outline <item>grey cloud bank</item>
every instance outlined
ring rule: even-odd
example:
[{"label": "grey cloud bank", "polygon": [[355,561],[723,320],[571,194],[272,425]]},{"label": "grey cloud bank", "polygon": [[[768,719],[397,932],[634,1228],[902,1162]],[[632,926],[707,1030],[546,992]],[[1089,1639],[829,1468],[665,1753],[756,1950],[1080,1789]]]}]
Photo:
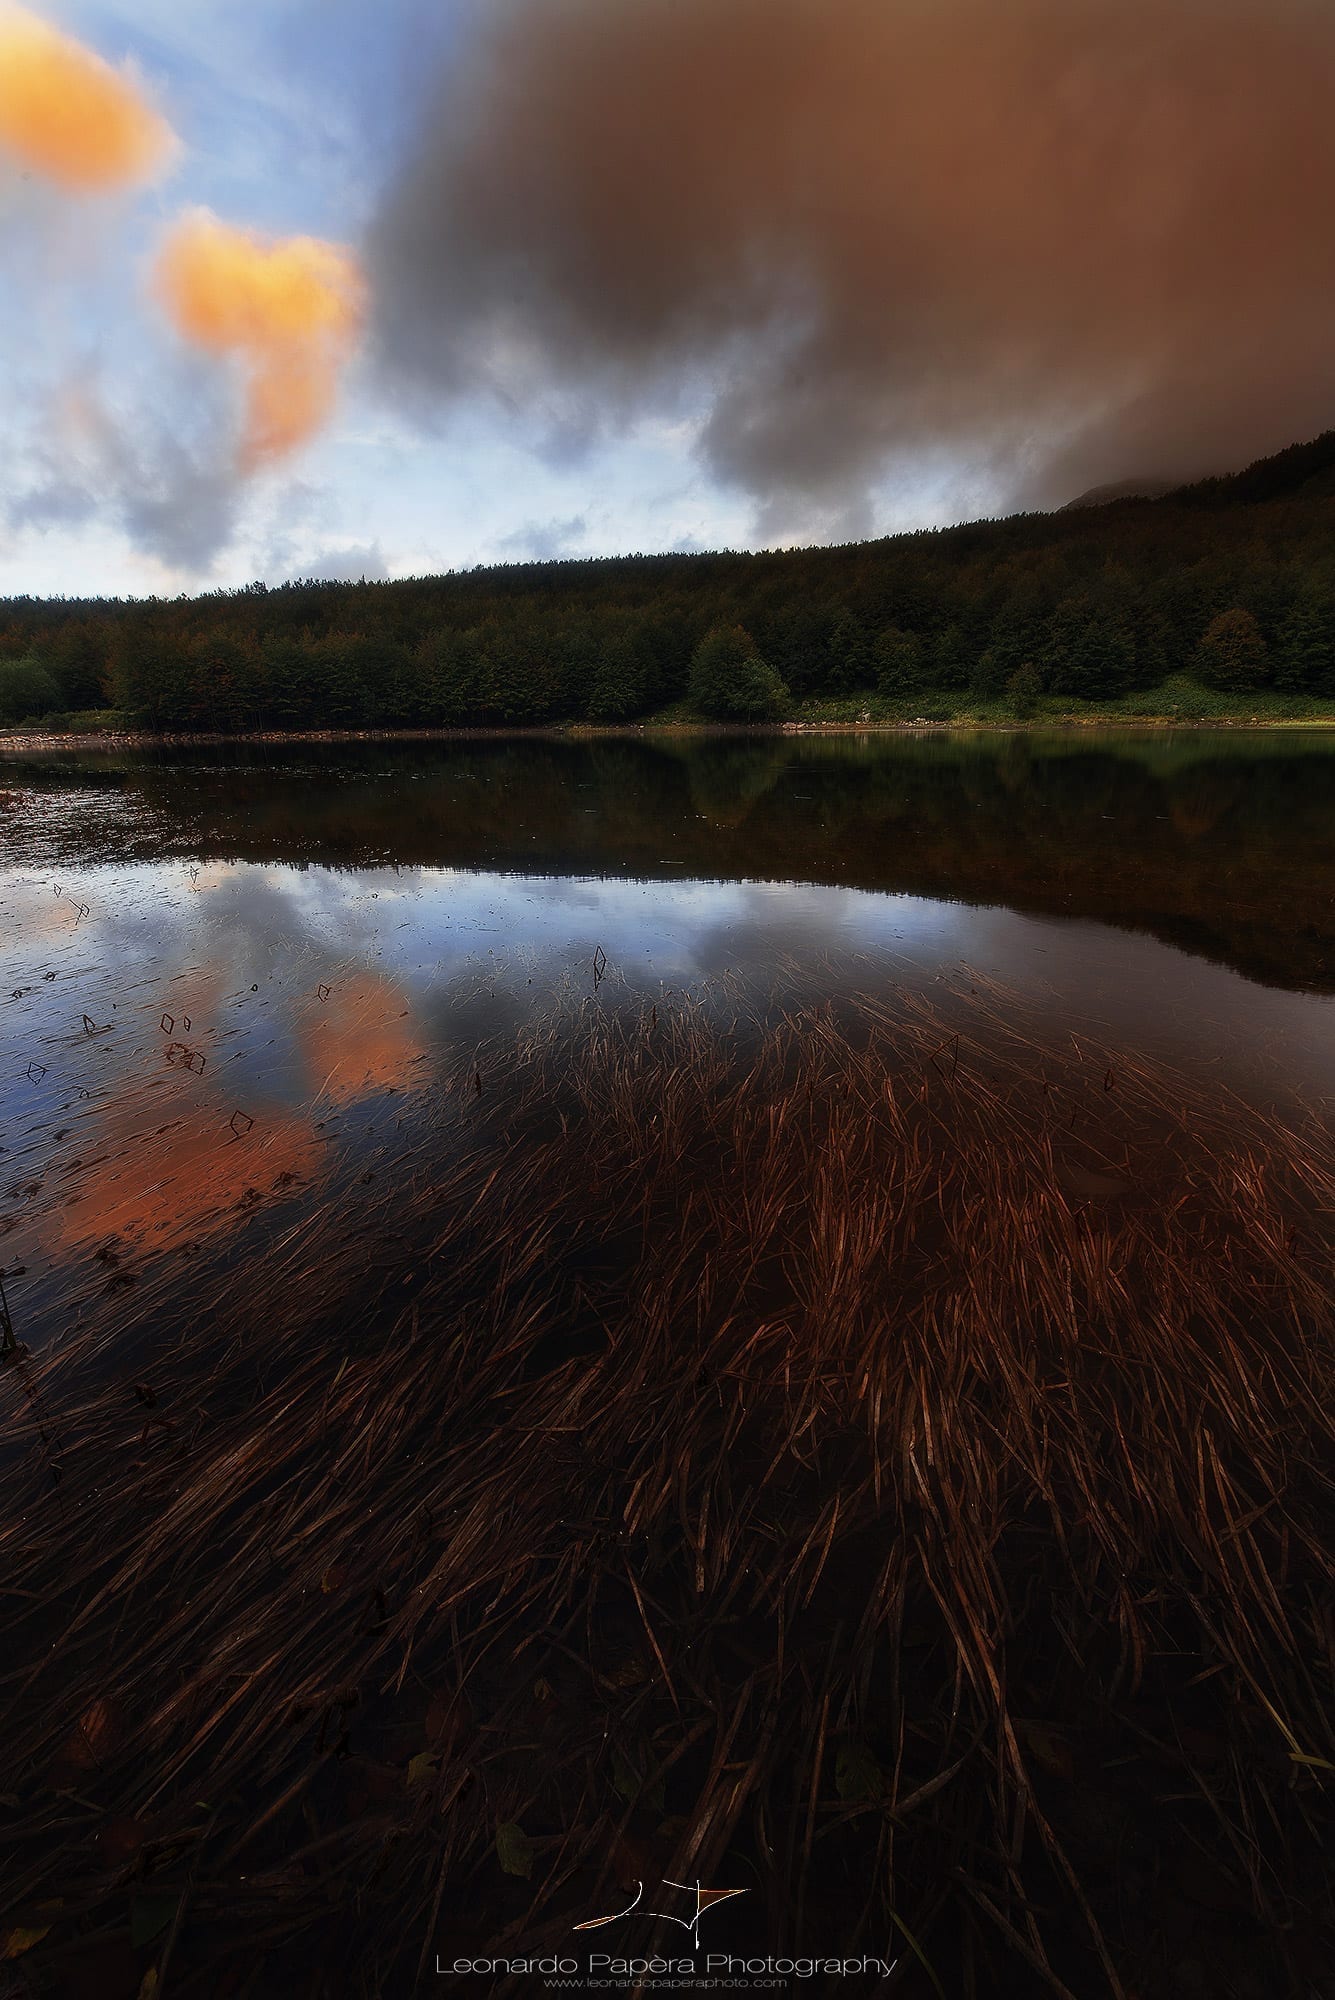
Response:
[{"label": "grey cloud bank", "polygon": [[494,393],[508,407],[600,413],[605,431],[690,400],[707,411],[697,450],[716,480],[753,496],[762,533],[866,532],[877,485],[925,449],[946,446],[1022,504],[1054,505],[1100,479],[1217,470],[1326,427],[1335,415],[1335,240],[1326,224],[1335,187],[1335,11],[1300,0],[1038,0],[905,0],[499,0],[446,75],[416,144],[384,197],[367,238],[380,368],[405,395],[453,400]]}]

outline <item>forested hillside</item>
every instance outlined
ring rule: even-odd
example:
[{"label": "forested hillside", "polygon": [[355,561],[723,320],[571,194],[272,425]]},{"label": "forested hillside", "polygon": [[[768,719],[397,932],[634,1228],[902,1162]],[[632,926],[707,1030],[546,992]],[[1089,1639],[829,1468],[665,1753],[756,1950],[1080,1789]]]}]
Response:
[{"label": "forested hillside", "polygon": [[1335,431],[1235,474],[1167,494],[840,547],[754,554],[673,555],[493,568],[383,584],[294,583],[170,600],[0,601],[0,724],[113,708],[140,725],[172,731],[627,722],[681,703],[720,720],[764,720],[820,699],[855,698],[928,712],[953,695],[1023,716],[1043,701],[1111,702],[1180,675],[1227,698],[1259,692],[1335,699]]}]

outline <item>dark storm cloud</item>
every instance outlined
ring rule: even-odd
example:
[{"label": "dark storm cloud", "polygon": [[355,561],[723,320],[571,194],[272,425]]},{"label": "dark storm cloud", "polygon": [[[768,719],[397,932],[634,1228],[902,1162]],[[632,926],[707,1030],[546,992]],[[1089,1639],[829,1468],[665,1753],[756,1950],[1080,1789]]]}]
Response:
[{"label": "dark storm cloud", "polygon": [[700,450],[715,476],[754,495],[768,533],[825,522],[860,531],[876,481],[926,448],[947,447],[1020,502],[1058,502],[1101,479],[1217,470],[1335,423],[1335,115],[1335,7],[1327,0],[637,0],[494,0],[468,54],[452,65],[414,150],[385,199],[368,242],[382,364],[410,393],[460,397],[490,390],[550,425],[553,410],[599,408],[613,427],[653,407],[705,408]]}]

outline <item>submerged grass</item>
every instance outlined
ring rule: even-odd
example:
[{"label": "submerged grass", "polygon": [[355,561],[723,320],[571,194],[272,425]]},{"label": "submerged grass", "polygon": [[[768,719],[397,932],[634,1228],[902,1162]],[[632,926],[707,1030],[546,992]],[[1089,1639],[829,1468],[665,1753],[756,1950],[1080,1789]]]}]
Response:
[{"label": "submerged grass", "polygon": [[[0,1859],[16,1993],[134,1993],[150,1968],[160,1994],[407,1993],[455,1958],[652,1947],[647,1917],[577,1939],[572,1926],[627,1906],[639,1881],[747,1889],[707,1920],[700,1948],[899,1957],[890,1990],[927,1994],[1327,1991],[1331,1906],[1323,1855],[1335,1745],[1330,1573],[1334,1138],[1325,1119],[1269,1115],[1122,1050],[1053,1038],[1017,998],[968,975],[956,985],[775,1014],[727,990],[643,1008],[605,998],[568,1006],[470,1058],[440,1103],[440,1171],[311,1218],[241,1283],[172,1314],[127,1371],[107,1322],[0,1372],[11,1458],[0,1544],[4,1621]],[[658,1924],[658,1949],[688,1950],[686,1932]]]}]

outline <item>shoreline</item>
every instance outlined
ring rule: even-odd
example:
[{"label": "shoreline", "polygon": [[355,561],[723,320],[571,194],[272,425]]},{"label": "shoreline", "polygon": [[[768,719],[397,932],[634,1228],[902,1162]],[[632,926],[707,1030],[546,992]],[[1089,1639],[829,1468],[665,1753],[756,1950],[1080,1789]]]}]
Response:
[{"label": "shoreline", "polygon": [[729,724],[681,721],[607,725],[581,723],[507,727],[498,726],[221,732],[159,732],[140,730],[118,732],[0,731],[0,756],[35,751],[221,747],[229,745],[332,745],[372,742],[437,742],[526,739],[555,741],[620,740],[686,737],[752,737],[918,735],[933,733],[1006,735],[1113,731],[1193,733],[1239,731],[1262,733],[1335,730],[1335,718],[1264,719],[1245,717],[1161,718],[1101,716],[1004,721],[937,719],[845,721],[836,719],[753,724]]}]

